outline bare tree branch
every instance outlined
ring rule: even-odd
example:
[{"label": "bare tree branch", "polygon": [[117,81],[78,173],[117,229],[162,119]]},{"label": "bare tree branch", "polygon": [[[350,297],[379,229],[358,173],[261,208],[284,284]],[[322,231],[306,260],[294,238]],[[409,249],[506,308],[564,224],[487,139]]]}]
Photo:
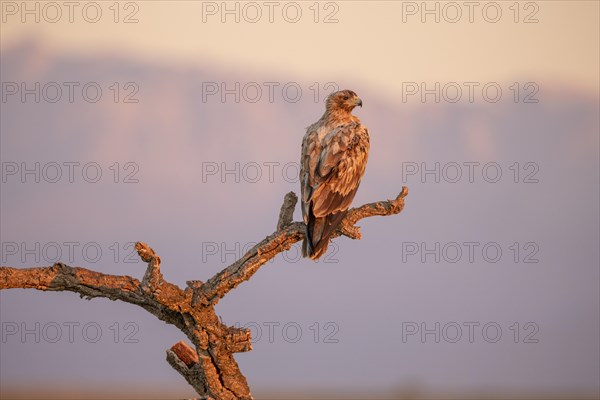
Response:
[{"label": "bare tree branch", "polygon": [[[303,239],[305,234],[305,223],[298,222],[283,224],[281,215],[285,214],[284,208],[286,204],[288,193],[282,207],[277,231],[253,247],[241,258],[208,280],[205,284],[200,287],[197,301],[204,305],[213,305],[228,292],[244,281],[249,279],[260,267],[280,253],[288,249],[295,243]],[[403,187],[401,193],[393,200],[370,203],[357,208],[353,208],[349,210],[341,225],[332,237],[343,235],[356,239],[360,239],[360,230],[354,225],[361,219],[373,216],[380,216],[398,214],[404,209],[404,199],[408,194],[408,187]]]},{"label": "bare tree branch", "polygon": [[[19,288],[32,288],[45,291],[70,291],[78,293],[84,298],[103,297],[113,300],[119,300],[140,306],[167,323],[171,323],[183,331],[194,344],[200,361],[190,369],[194,370],[193,385],[197,392],[205,398],[226,399],[251,399],[250,391],[246,381],[233,357],[233,352],[251,351],[250,330],[224,326],[212,307],[196,308],[191,307],[192,297],[192,290],[182,290],[177,286],[162,280],[159,270],[159,259],[147,245],[139,242],[136,247],[145,261],[149,261],[147,270],[142,282],[128,276],[117,276],[104,274],[83,268],[76,268],[57,263],[50,267],[43,267],[24,269],[0,267],[0,289]],[[146,257],[144,250],[152,252],[153,257]],[[181,374],[182,370],[176,368]]]},{"label": "bare tree branch", "polygon": [[[214,305],[227,293],[241,283],[249,279],[262,265],[304,238],[306,226],[301,222],[292,222],[297,196],[291,191],[285,196],[277,224],[277,230],[252,248],[241,258],[209,279],[206,283],[198,280],[189,281],[185,290],[164,280],[160,270],[161,259],[146,243],[138,242],[135,247],[142,260],[148,264],[142,281],[128,276],[109,275],[86,269],[57,263],[52,266],[23,269],[0,267],[0,289],[29,288],[46,291],[69,291],[77,293],[83,298],[103,297],[113,300],[119,300],[140,306],[160,319],[178,327],[195,346],[195,350],[184,342],[179,342],[167,351],[167,360],[204,399],[252,399],[248,385],[233,356],[237,352],[252,350],[250,330],[225,326],[214,311]],[[332,237],[343,235],[356,239],[360,238],[360,229],[354,224],[365,217],[399,214],[404,208],[404,199],[408,194],[408,189],[404,186],[402,192],[393,200],[371,203],[350,210]]]},{"label": "bare tree branch", "polygon": [[353,239],[360,239],[361,236],[359,228],[354,225],[359,221],[364,218],[375,216],[386,216],[400,213],[404,207],[404,199],[408,194],[408,187],[404,186],[402,190],[394,200],[390,200],[371,203],[366,204],[360,207],[351,209],[343,220],[340,227],[336,233],[331,236],[336,237],[340,235],[344,235]]},{"label": "bare tree branch", "polygon": [[285,195],[284,200],[280,212],[276,229],[280,231],[292,222],[294,210],[298,199],[296,194],[294,192],[290,192]]}]

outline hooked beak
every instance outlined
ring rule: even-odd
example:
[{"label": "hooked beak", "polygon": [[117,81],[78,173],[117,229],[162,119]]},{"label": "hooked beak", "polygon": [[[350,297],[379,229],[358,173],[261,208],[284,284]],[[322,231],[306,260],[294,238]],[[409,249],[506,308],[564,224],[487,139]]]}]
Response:
[{"label": "hooked beak", "polygon": [[355,106],[360,106],[362,109],[362,106],[363,104],[361,99],[357,97],[355,101]]}]

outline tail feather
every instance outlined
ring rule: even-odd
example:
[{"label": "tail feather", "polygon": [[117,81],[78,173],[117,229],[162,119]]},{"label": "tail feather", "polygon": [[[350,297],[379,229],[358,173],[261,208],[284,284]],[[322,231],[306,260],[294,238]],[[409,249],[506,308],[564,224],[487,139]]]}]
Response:
[{"label": "tail feather", "polygon": [[315,218],[311,211],[306,229],[306,235],[304,240],[302,249],[303,257],[309,257],[314,260],[319,258],[326,253],[330,238],[330,237],[339,225],[348,211],[344,211],[328,215],[325,217]]}]

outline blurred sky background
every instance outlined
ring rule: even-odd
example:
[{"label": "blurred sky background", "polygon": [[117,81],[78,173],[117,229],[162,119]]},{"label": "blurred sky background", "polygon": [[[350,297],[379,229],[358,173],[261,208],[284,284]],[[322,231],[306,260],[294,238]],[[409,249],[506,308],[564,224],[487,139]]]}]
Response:
[{"label": "blurred sky background", "polygon": [[[363,240],[336,239],[325,258],[316,263],[298,258],[299,244],[275,259],[224,298],[215,308],[225,323],[252,328],[255,349],[235,356],[256,398],[412,398],[490,396],[597,398],[600,392],[599,121],[599,1],[571,1],[425,2],[375,1],[219,2],[150,0],[77,2],[0,1],[0,76],[2,83],[0,134],[2,177],[0,200],[2,265],[25,268],[60,261],[112,274],[143,275],[144,265],[131,255],[131,242],[145,241],[161,255],[164,278],[183,287],[189,279],[205,280],[243,254],[243,250],[273,232],[284,193],[298,191],[297,166],[304,129],[322,115],[324,97],[335,88],[356,90],[365,105],[354,112],[370,130],[372,153],[354,205],[395,197],[404,184],[411,190],[403,214],[361,221]],[[102,299],[83,301],[76,294],[10,290],[0,292],[0,396],[175,398],[195,396],[193,389],[165,362],[165,350],[184,336],[138,307]]]}]

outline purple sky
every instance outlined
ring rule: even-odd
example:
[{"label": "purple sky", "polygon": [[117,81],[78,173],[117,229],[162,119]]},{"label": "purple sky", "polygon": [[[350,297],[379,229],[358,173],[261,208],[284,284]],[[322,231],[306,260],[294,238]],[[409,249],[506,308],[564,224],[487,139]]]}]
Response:
[{"label": "purple sky", "polygon": [[[216,310],[226,323],[250,327],[255,339],[254,350],[236,357],[255,394],[274,390],[392,396],[396,393],[555,392],[598,393],[600,368],[599,289],[599,99],[562,81],[538,81],[537,103],[513,102],[509,83],[499,83],[506,94],[500,102],[402,101],[361,82],[341,80],[334,84],[357,91],[365,106],[355,112],[371,133],[371,155],[355,204],[395,197],[404,184],[411,189],[402,215],[361,221],[363,240],[336,239],[325,259],[316,263],[298,258],[298,246],[278,257],[221,301]],[[310,82],[289,74],[187,66],[165,62],[143,62],[108,53],[96,56],[54,52],[34,39],[2,49],[1,72],[4,96],[0,118],[2,171],[1,212],[2,265],[21,267],[53,264],[59,250],[61,261],[103,272],[141,277],[145,267],[131,255],[130,242],[145,241],[160,254],[165,279],[182,286],[189,279],[206,279],[241,255],[242,249],[272,233],[284,193],[300,190],[295,173],[304,129],[322,115],[324,88],[315,102]],[[22,392],[47,383],[84,387],[82,397],[96,389],[136,388],[133,394],[190,396],[194,393],[165,361],[164,351],[184,336],[139,308],[102,299],[84,301],[74,294],[12,290],[1,292],[0,384],[4,390]],[[207,83],[266,82],[292,83],[304,91],[297,103],[281,97],[250,102],[251,91],[236,104],[231,95],[221,102],[218,95],[206,97]],[[39,104],[30,93],[22,103],[20,82],[40,83]],[[82,92],[83,85],[103,90],[101,100],[92,104]],[[64,82],[78,82],[72,104]],[[54,104],[56,85],[62,89],[62,97]],[[314,77],[321,87],[331,79]],[[137,103],[122,102],[128,93]],[[119,102],[113,101],[118,82]]]}]

